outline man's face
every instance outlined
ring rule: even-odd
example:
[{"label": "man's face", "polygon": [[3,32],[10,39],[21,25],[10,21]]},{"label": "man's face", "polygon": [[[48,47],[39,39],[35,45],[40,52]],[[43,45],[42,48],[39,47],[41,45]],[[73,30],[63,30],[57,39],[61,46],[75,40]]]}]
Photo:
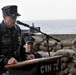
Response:
[{"label": "man's face", "polygon": [[26,50],[26,52],[31,52],[33,49],[33,44],[34,43],[30,42],[28,43],[27,43],[23,46]]},{"label": "man's face", "polygon": [[4,21],[5,25],[9,28],[11,28],[15,25],[16,19],[17,18],[13,18],[9,16],[2,16],[4,17]]}]

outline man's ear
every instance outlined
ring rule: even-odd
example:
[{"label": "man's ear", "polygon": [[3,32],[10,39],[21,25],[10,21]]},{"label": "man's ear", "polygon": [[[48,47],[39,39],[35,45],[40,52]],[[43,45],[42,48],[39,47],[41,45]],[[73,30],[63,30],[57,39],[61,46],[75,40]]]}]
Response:
[{"label": "man's ear", "polygon": [[26,45],[23,45],[23,48],[26,48]]},{"label": "man's ear", "polygon": [[4,15],[3,14],[3,18],[6,19]]}]

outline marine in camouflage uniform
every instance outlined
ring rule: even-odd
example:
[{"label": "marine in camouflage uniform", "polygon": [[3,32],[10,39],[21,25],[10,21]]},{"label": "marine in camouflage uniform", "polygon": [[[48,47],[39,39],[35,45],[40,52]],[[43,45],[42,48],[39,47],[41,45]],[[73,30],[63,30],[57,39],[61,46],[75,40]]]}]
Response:
[{"label": "marine in camouflage uniform", "polygon": [[38,50],[34,50],[34,46],[35,40],[33,37],[29,36],[24,38],[25,44],[23,46],[25,49],[25,54],[26,58],[30,55],[34,55],[34,58],[42,58],[42,56],[36,51]]},{"label": "marine in camouflage uniform", "polygon": [[[25,52],[20,51],[21,41],[21,30],[18,25],[14,24],[11,28],[7,27],[4,21],[4,19],[0,25],[0,75],[1,75],[1,72],[4,71],[5,68],[4,67],[8,62],[9,59],[13,57],[14,58],[18,61],[22,60],[21,59],[22,56],[22,59],[26,57],[24,57],[25,55],[23,57],[23,54],[21,56],[21,53],[23,53]],[[17,13],[17,6],[16,5],[12,5],[10,6],[5,6],[2,8],[3,16],[7,17],[8,16],[13,20],[17,21],[16,20],[16,17],[21,15]]]},{"label": "marine in camouflage uniform", "polygon": [[16,58],[19,62],[20,53],[21,39],[21,31],[18,25],[16,25],[11,28],[7,28],[4,23],[3,21],[0,25],[0,55],[4,55],[7,59],[10,59],[12,57]]}]

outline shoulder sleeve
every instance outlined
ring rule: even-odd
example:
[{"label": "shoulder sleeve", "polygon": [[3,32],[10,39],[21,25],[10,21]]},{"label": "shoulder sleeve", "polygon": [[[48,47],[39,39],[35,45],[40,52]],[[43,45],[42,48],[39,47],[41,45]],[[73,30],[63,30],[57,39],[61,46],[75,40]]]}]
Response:
[{"label": "shoulder sleeve", "polygon": [[0,25],[0,49],[1,51],[2,39],[2,32],[1,23]]},{"label": "shoulder sleeve", "polygon": [[5,66],[3,65],[7,64],[8,60],[5,56],[1,54],[2,46],[2,28],[0,23],[0,67]]},{"label": "shoulder sleeve", "polygon": [[33,54],[35,55],[35,58],[42,58],[42,57],[39,53],[38,54],[35,50]]}]

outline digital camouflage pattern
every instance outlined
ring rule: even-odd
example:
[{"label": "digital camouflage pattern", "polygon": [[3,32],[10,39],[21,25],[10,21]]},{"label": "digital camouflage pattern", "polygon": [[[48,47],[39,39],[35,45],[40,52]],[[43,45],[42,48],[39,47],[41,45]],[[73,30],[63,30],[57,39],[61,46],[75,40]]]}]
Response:
[{"label": "digital camouflage pattern", "polygon": [[[9,59],[12,57],[16,58],[19,62],[20,57],[20,53],[21,39],[21,31],[18,25],[15,25],[11,28],[7,28],[4,23],[3,21],[0,25],[0,56],[3,56],[4,57],[5,55],[5,59],[6,61],[3,63],[7,62],[8,58]],[[3,57],[1,57],[1,58],[2,58]],[[1,59],[0,58],[0,60],[1,60]],[[6,59],[7,59],[7,60],[6,60]]]}]

